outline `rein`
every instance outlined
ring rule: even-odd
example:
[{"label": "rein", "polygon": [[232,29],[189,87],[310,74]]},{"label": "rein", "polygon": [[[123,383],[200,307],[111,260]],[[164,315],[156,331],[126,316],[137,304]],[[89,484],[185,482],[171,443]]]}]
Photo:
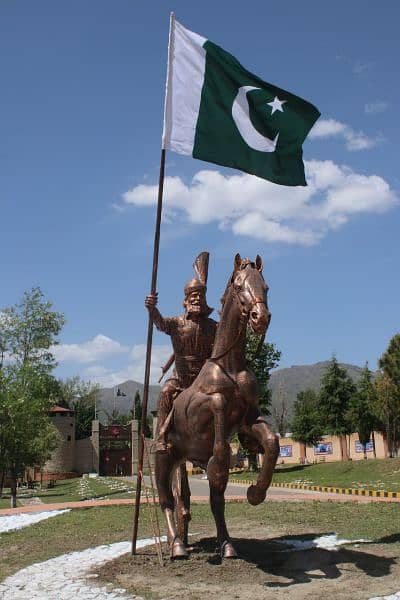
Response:
[{"label": "rein", "polygon": [[[264,303],[264,299],[255,296],[250,306],[247,310],[241,309],[240,326],[237,334],[234,340],[230,346],[224,351],[215,357],[210,357],[208,361],[216,362],[225,356],[233,349],[243,333],[244,329],[247,325],[250,313],[252,309],[255,305],[260,303]],[[260,337],[260,338],[256,353],[255,352],[254,358],[258,357],[265,339],[266,332]],[[234,296],[237,302],[240,306],[239,298],[235,289],[233,287]]]}]

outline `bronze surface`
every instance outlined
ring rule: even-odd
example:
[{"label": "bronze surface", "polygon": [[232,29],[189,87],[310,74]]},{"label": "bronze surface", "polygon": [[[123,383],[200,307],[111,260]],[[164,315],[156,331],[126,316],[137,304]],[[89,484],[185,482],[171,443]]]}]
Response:
[{"label": "bronze surface", "polygon": [[[224,494],[228,480],[230,456],[229,440],[235,432],[253,448],[257,446],[265,455],[257,482],[248,488],[247,499],[253,506],[263,501],[271,481],[279,450],[278,440],[258,410],[257,380],[247,365],[245,357],[245,338],[248,325],[257,335],[264,336],[271,317],[267,304],[267,287],[262,275],[262,262],[259,256],[253,262],[236,254],[234,261],[234,269],[222,298],[221,317],[217,329],[215,322],[208,318],[205,290],[194,286],[196,294],[191,297],[191,291],[185,289],[185,315],[164,320],[155,305],[157,296],[148,297],[145,302],[152,314],[157,327],[171,336],[176,357],[182,357],[182,362],[177,360],[173,377],[166,383],[160,395],[160,408],[167,393],[174,409],[168,432],[168,443],[163,452],[156,452],[156,479],[160,504],[165,515],[172,558],[184,558],[190,512],[190,491],[183,466],[187,460],[206,469],[210,488],[210,502],[217,529],[217,536],[222,558],[236,558],[236,552],[229,537],[224,514]],[[172,389],[179,394],[171,400]]]}]

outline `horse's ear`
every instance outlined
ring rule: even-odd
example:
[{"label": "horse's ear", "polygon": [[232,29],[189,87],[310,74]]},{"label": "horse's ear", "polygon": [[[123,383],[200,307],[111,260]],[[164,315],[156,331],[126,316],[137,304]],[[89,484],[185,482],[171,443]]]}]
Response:
[{"label": "horse's ear", "polygon": [[263,266],[262,258],[258,255],[257,254],[255,262],[256,268],[260,271],[262,270]]},{"label": "horse's ear", "polygon": [[239,269],[241,265],[242,260],[240,255],[238,252],[235,256],[234,261],[234,267],[235,271]]}]

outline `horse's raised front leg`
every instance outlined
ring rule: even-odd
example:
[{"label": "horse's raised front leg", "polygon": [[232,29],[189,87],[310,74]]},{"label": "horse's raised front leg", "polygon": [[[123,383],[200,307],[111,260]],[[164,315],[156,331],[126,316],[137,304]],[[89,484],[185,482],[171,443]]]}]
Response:
[{"label": "horse's raised front leg", "polygon": [[214,437],[213,455],[208,462],[207,471],[207,476],[209,481],[210,493],[210,503],[212,512],[215,520],[217,531],[217,538],[220,548],[221,558],[236,558],[237,554],[230,540],[226,525],[225,516],[225,501],[224,494],[228,482],[230,459],[230,446],[227,439],[226,422],[226,401],[223,394],[212,394],[211,405],[214,417]]},{"label": "horse's raised front leg", "polygon": [[165,516],[167,527],[167,535],[170,548],[170,556],[172,560],[178,559],[187,558],[188,554],[185,545],[179,535],[175,521],[174,514],[174,498],[171,483],[173,471],[176,466],[176,462],[169,452],[165,453],[156,453],[155,458],[155,464],[156,480],[159,497],[160,506]]},{"label": "horse's raised front leg", "polygon": [[279,442],[277,436],[270,428],[263,417],[255,413],[253,419],[240,429],[239,434],[239,438],[244,446],[253,451],[257,450],[256,446],[261,446],[264,453],[264,457],[260,473],[255,484],[250,486],[247,491],[247,498],[250,504],[257,505],[264,501],[266,496],[266,492],[270,485],[275,467],[279,454]]}]

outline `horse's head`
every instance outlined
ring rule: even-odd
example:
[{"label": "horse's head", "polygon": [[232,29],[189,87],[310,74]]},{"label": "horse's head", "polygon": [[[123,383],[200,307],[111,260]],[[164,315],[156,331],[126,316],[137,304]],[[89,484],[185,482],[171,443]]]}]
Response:
[{"label": "horse's head", "polygon": [[258,254],[254,262],[246,258],[241,258],[240,254],[236,254],[234,261],[234,269],[231,282],[235,296],[238,298],[242,312],[247,318],[253,332],[258,335],[264,335],[270,323],[271,315],[268,309],[267,300],[268,287],[264,280],[262,273],[262,259]]}]

